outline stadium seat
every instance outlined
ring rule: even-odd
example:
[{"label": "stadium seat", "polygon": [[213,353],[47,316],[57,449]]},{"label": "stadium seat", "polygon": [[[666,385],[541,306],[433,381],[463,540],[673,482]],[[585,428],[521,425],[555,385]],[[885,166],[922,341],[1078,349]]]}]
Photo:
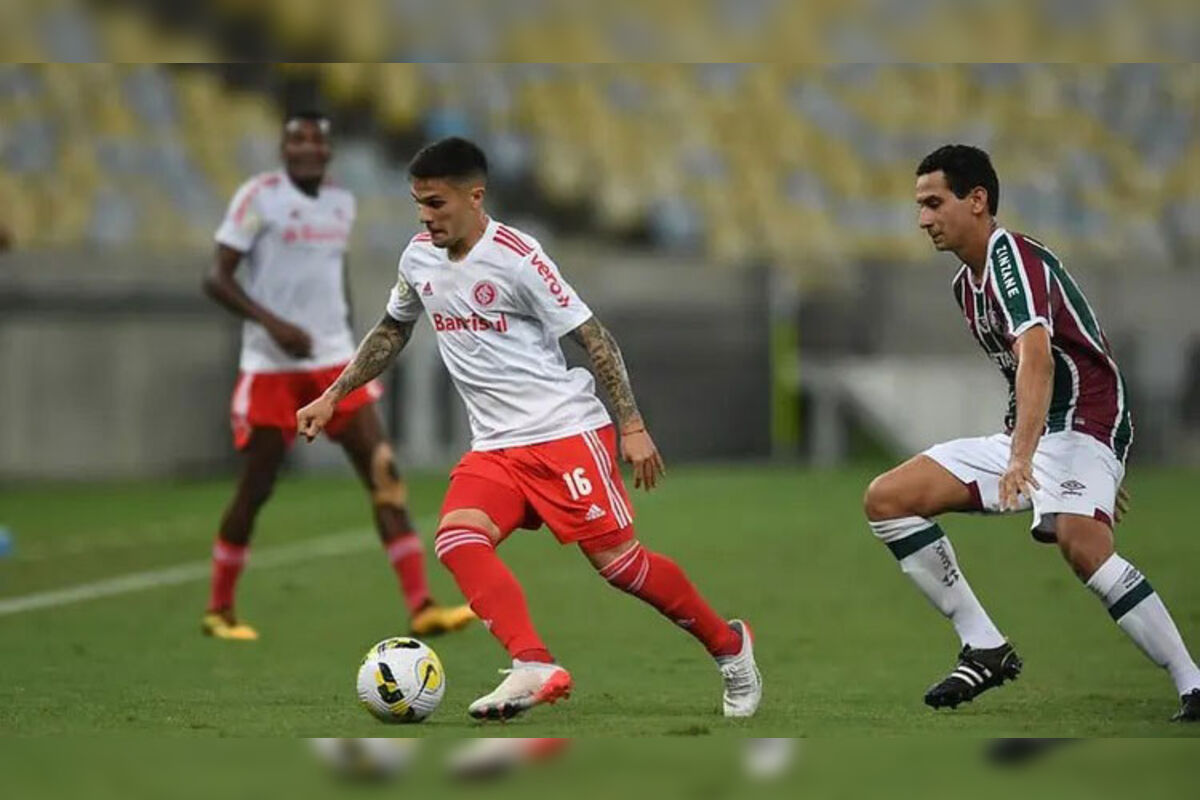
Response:
[{"label": "stadium seat", "polygon": [[[193,220],[216,216],[241,179],[274,164],[283,87],[315,85],[317,101],[372,118],[358,152],[361,209],[374,203],[391,213],[407,201],[368,176],[393,174],[398,165],[383,153],[396,142],[461,132],[492,148],[502,180],[536,184],[547,211],[589,208],[598,233],[644,230],[667,246],[704,247],[719,262],[784,262],[804,280],[820,280],[829,263],[869,259],[925,263],[925,242],[912,235],[911,173],[916,157],[945,141],[971,141],[995,150],[1005,182],[1005,218],[1077,254],[1185,263],[1199,254],[1200,136],[1191,111],[1200,101],[1200,72],[1170,65],[746,65],[364,64],[380,58],[422,54],[434,42],[494,57],[560,53],[571,60],[603,59],[679,45],[645,38],[644,26],[673,31],[686,44],[771,48],[844,55],[872,46],[846,26],[860,3],[817,4],[805,9],[775,0],[712,4],[610,2],[588,26],[533,1],[502,12],[482,0],[352,0],[334,8],[316,0],[220,0],[211,13],[258,22],[274,46],[335,55],[336,63],[276,65],[250,89],[234,89],[214,70],[201,67],[44,65],[0,67],[0,107],[8,124],[0,169],[4,194],[43,181],[35,211],[17,213],[12,224],[46,245],[76,243],[100,213],[101,189],[119,179],[145,182],[128,202],[162,218],[154,233],[117,224],[105,243],[137,245],[167,229],[196,246],[207,245],[208,231]],[[165,30],[121,5],[96,11],[73,0],[53,0],[36,8],[22,3],[2,11],[0,40],[31,56],[73,45],[150,60],[215,52],[218,42]],[[1093,55],[1126,19],[1123,9],[1101,16],[1071,0],[1048,4],[977,0],[964,12],[988,28],[994,47],[1026,38]],[[899,55],[953,29],[935,0],[915,13],[910,3],[877,1],[871,8],[897,27],[892,49]],[[61,183],[81,188],[72,195],[52,188]],[[1144,42],[1126,32],[1131,51]],[[1182,30],[1167,44],[1190,41]]]}]

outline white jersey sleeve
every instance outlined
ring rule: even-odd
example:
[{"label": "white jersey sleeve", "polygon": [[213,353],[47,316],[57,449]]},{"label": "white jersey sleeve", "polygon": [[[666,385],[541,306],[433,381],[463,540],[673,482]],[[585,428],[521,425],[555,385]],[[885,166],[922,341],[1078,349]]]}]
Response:
[{"label": "white jersey sleeve", "polygon": [[220,244],[230,247],[243,253],[249,252],[262,231],[264,226],[264,213],[259,204],[259,195],[263,182],[260,175],[244,183],[233,196],[223,220],[215,234],[215,240]]},{"label": "white jersey sleeve", "polygon": [[411,248],[411,244],[401,256],[397,269],[398,275],[396,284],[391,289],[386,308],[387,314],[397,321],[404,322],[415,321],[422,313],[423,307],[417,292],[406,273],[405,266],[405,259]]},{"label": "white jersey sleeve", "polygon": [[538,247],[530,256],[522,261],[517,269],[516,282],[518,296],[531,315],[541,322],[552,337],[558,338],[578,327],[592,316],[592,312],[568,282],[564,279],[555,263]]}]

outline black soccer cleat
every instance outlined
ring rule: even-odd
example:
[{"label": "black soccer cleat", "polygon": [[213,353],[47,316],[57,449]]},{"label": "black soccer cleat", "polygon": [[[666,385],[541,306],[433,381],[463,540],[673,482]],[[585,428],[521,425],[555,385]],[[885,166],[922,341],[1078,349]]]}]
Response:
[{"label": "black soccer cleat", "polygon": [[975,649],[965,646],[959,655],[957,666],[946,678],[929,689],[924,696],[925,703],[932,708],[956,708],[959,704],[971,701],[984,691],[1001,685],[1007,680],[1015,680],[1021,672],[1023,663],[1010,643],[1006,643],[1000,647],[989,649]]},{"label": "black soccer cleat", "polygon": [[1178,712],[1172,717],[1172,721],[1185,722],[1200,722],[1200,689],[1195,689],[1181,697],[1181,706]]}]

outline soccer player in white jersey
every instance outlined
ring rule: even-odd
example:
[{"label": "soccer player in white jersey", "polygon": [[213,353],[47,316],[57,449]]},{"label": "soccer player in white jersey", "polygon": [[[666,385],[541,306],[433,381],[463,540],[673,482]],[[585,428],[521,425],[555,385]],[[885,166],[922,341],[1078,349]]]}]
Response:
[{"label": "soccer player in white jersey", "polygon": [[568,369],[558,340],[567,335],[587,350],[593,371],[609,393],[620,430],[620,455],[633,466],[636,486],[654,489],[663,472],[662,460],[639,412],[618,346],[533,237],[489,218],[484,209],[488,163],[480,148],[462,138],[449,138],[425,147],[410,163],[411,188],[424,229],[404,250],[386,313],[334,385],[297,415],[301,432],[311,439],[331,421],[338,403],[379,374],[405,346],[422,311],[432,323],[442,358],[467,408],[473,436],[472,448],[453,470],[436,538],[436,550],[472,607],[512,658],[512,670],[495,690],[470,704],[469,715],[481,719],[503,719],[567,696],[573,687],[570,673],[556,662],[532,624],[521,586],[494,550],[516,528],[536,529],[544,523],[561,543],[574,543],[608,583],[643,600],[698,639],[716,661],[724,682],[724,715],[749,717],[757,710],[762,690],[749,626],[739,620],[726,621],[711,608],[677,564],[642,545],[634,535],[632,507],[618,467],[617,431],[595,392],[593,375],[583,368]]},{"label": "soccer player in white jersey", "polygon": [[[353,194],[326,182],[326,168],[332,156],[329,119],[318,113],[293,114],[284,125],[281,148],[284,170],[255,176],[238,190],[216,235],[216,262],[204,285],[209,296],[244,319],[239,374],[231,402],[234,445],[246,458],[236,491],[222,518],[213,553],[211,593],[201,627],[206,634],[226,640],[255,640],[258,633],[234,614],[235,586],[246,560],[255,517],[271,492],[286,451],[296,434],[295,411],[327,389],[354,353],[345,270],[347,244],[356,213]],[[423,548],[409,516],[406,488],[373,406],[380,390],[370,382],[341,399],[326,432],[341,445],[370,493],[377,529],[399,579],[415,634],[427,636],[463,627],[475,617],[466,606],[447,608],[434,604],[426,579]],[[234,273],[244,263],[246,275],[240,284]]]},{"label": "soccer player in white jersey", "polygon": [[1133,431],[1124,382],[1098,320],[1075,281],[1051,250],[1029,236],[1004,229],[998,222],[999,181],[987,154],[975,147],[948,144],[927,156],[917,168],[916,193],[920,225],[938,250],[953,252],[962,263],[952,287],[971,335],[1004,374],[1009,386],[1009,406],[1004,433],[941,443],[875,479],[866,491],[865,510],[871,526],[918,588],[952,623],[963,645],[954,671],[927,691],[924,701],[933,708],[954,707],[1017,676],[1023,664],[969,587],[951,544],[933,518],[950,511],[1006,512],[1033,510],[1032,531],[1035,540],[1056,545],[1082,582],[1096,594],[1116,623],[1153,662],[1167,670],[1182,701],[1175,720],[1200,721],[1200,673],[1163,602],[1140,571],[1115,552],[1113,528],[1128,504],[1121,487]]}]

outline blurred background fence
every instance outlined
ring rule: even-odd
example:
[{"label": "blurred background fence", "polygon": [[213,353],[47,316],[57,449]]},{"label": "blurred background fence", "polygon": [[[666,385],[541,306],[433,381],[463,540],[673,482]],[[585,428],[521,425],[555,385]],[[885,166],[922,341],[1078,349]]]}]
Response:
[{"label": "blurred background fence", "polygon": [[[933,253],[914,222],[913,168],[926,151],[952,140],[989,149],[1001,177],[1001,220],[1049,243],[1078,277],[1097,310],[1130,381],[1137,427],[1134,459],[1200,463],[1200,68],[1195,65],[919,65],[350,63],[375,58],[421,59],[431,42],[486,58],[568,51],[600,59],[637,51],[645,24],[673,21],[671,42],[703,43],[725,32],[724,53],[757,36],[764,49],[821,46],[833,56],[864,57],[872,40],[854,38],[837,10],[806,25],[790,25],[786,2],[659,4],[640,26],[630,24],[622,2],[581,26],[539,2],[516,3],[499,19],[493,4],[398,2],[220,2],[204,5],[51,0],[7,5],[0,18],[0,47],[10,59],[212,61],[250,51],[299,54],[328,62],[213,64],[8,63],[0,67],[0,282],[0,476],[89,477],[206,472],[230,465],[226,409],[236,370],[237,326],[198,289],[225,204],[242,179],[276,166],[280,120],[287,109],[320,106],[336,120],[336,179],[356,193],[360,208],[350,257],[355,324],[361,333],[379,317],[400,248],[416,228],[403,164],[422,142],[453,133],[477,139],[493,160],[492,211],[537,236],[622,341],[646,414],[669,459],[785,458],[834,463],[866,453],[907,454],[935,440],[996,429],[1004,402],[1002,380],[969,339],[947,286],[956,264]],[[1196,52],[1195,25],[1124,27],[1121,4],[976,2],[967,10],[999,40],[1052,41],[1060,52]],[[383,407],[410,464],[445,464],[467,445],[464,418],[425,330],[401,360]],[[938,3],[918,3],[890,39],[890,53],[902,55],[938,31]],[[327,449],[300,448],[296,458],[307,467],[337,460]],[[842,10],[885,15],[897,4],[850,2]]]}]

